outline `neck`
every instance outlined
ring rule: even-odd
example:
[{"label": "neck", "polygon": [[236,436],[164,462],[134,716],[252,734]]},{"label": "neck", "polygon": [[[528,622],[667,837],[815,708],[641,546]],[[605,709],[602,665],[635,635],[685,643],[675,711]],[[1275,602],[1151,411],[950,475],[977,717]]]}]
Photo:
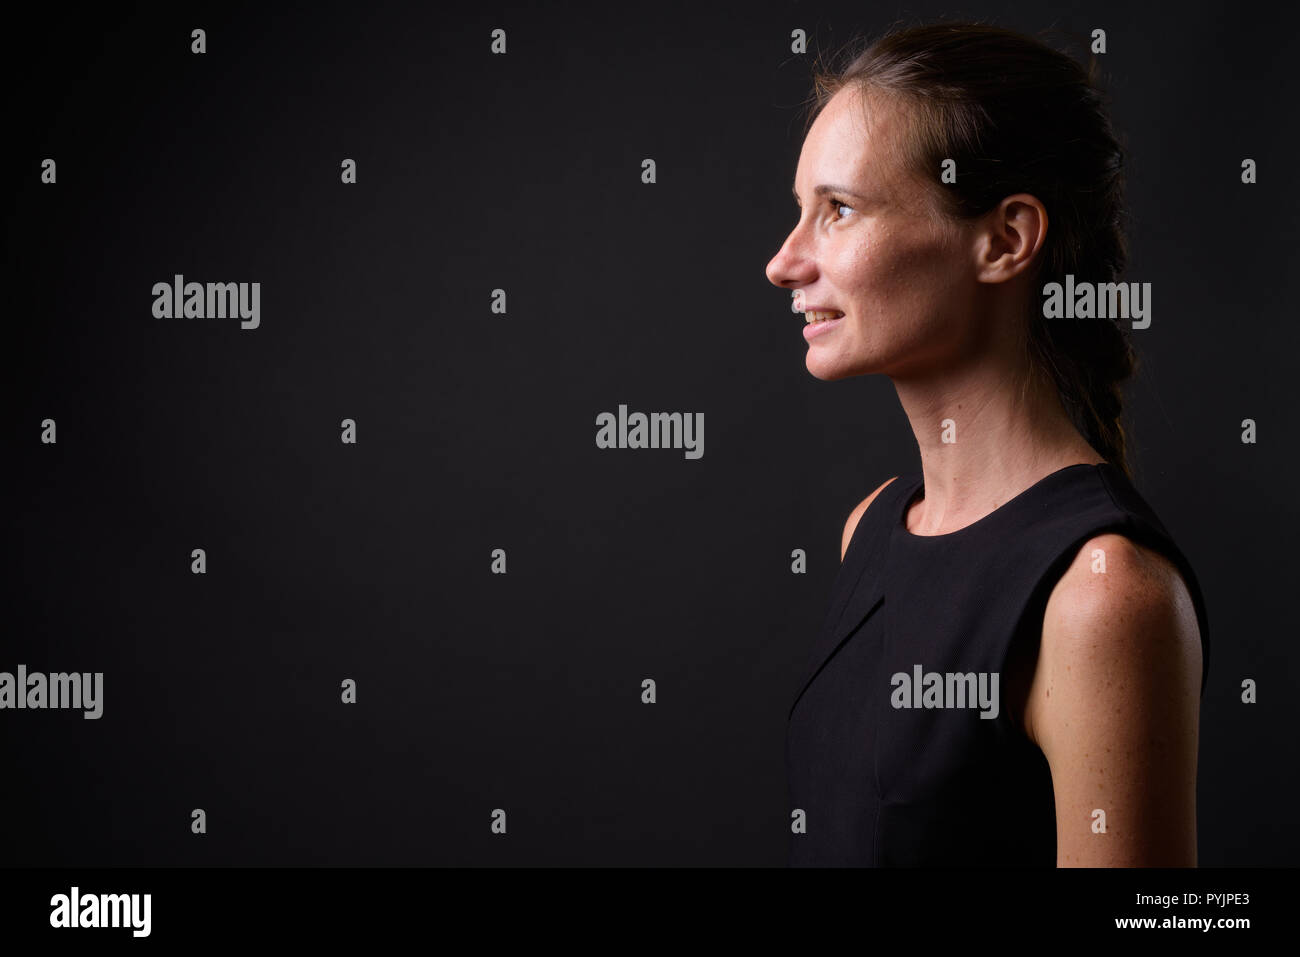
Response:
[{"label": "neck", "polygon": [[946,534],[974,523],[1054,471],[1076,463],[1095,464],[1106,460],[1088,443],[1071,422],[1050,379],[1033,367],[991,363],[983,362],[929,377],[894,379],[896,390],[920,448],[925,497],[913,507],[906,523],[909,530],[922,535]]}]

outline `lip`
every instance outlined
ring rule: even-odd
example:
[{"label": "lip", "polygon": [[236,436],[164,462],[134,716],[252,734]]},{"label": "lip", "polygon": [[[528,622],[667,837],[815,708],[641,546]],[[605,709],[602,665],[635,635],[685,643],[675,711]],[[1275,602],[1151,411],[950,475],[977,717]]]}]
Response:
[{"label": "lip", "polygon": [[806,324],[803,329],[804,338],[809,342],[816,337],[829,333],[844,320],[845,316],[841,316],[835,319]]}]

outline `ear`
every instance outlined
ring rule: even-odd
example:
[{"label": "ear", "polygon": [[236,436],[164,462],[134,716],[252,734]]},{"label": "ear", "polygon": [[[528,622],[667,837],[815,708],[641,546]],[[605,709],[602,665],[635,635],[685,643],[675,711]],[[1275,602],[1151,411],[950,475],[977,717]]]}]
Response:
[{"label": "ear", "polygon": [[995,283],[1007,281],[1031,268],[1037,254],[1044,244],[1047,235],[1048,219],[1044,205],[1031,194],[1021,193],[1005,197],[997,207],[982,217],[976,237],[976,280],[983,282]]}]

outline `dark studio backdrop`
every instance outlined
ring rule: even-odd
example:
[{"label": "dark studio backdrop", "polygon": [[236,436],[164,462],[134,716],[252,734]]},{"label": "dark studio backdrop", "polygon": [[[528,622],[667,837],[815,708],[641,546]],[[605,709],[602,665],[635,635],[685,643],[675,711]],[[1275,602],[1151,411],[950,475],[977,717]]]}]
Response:
[{"label": "dark studio backdrop", "polygon": [[[1193,563],[1207,596],[1213,652],[1202,710],[1198,816],[1202,866],[1295,864],[1296,551],[1296,238],[1295,25],[1254,6],[1183,4],[1174,12],[1115,2],[881,5],[824,2],[626,6],[367,4],[27,6],[10,25],[5,61],[5,358],[15,390],[4,415],[8,571],[0,671],[103,672],[102,718],[71,710],[0,711],[2,863],[21,865],[784,865],[790,829],[784,770],[785,721],[810,644],[825,614],[847,512],[889,476],[920,469],[914,438],[886,377],[819,382],[804,369],[803,320],[763,271],[798,217],[791,195],[814,57],[899,21],[978,17],[1028,32],[1107,33],[1102,65],[1129,156],[1132,281],[1152,282],[1152,326],[1131,333],[1143,366],[1127,395],[1137,485]],[[155,318],[153,285],[183,281],[260,283],[260,320]],[[596,447],[597,415],[629,412],[704,414],[703,451]],[[791,53],[793,30],[807,32],[809,53]],[[1241,702],[1243,680],[1258,682],[1258,703]],[[1258,183],[1241,182],[1243,159],[1257,162]],[[1257,443],[1242,443],[1243,419],[1257,422]],[[206,31],[206,53],[191,53],[193,29]],[[56,183],[41,182],[44,159],[56,160]]]}]

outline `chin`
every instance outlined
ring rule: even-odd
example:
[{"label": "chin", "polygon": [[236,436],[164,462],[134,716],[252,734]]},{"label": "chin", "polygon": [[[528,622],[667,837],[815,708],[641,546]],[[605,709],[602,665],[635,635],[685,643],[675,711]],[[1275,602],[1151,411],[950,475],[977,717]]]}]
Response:
[{"label": "chin", "polygon": [[808,372],[821,381],[836,381],[853,377],[880,373],[884,372],[883,364],[875,357],[866,357],[833,352],[828,349],[825,355],[819,355],[817,346],[813,343],[806,353],[805,364]]},{"label": "chin", "polygon": [[807,371],[814,377],[821,381],[835,381],[861,374],[859,371],[847,367],[841,362],[833,360],[829,361],[813,360],[810,354],[806,363]]}]

